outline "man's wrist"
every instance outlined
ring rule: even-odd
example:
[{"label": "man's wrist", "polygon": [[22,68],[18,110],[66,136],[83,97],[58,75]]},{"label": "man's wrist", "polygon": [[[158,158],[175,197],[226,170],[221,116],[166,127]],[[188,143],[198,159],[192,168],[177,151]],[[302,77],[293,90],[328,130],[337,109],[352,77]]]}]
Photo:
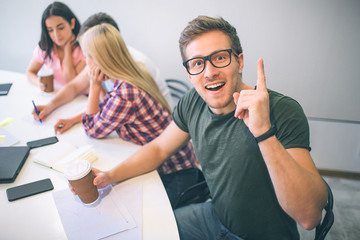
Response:
[{"label": "man's wrist", "polygon": [[272,125],[270,129],[268,131],[261,135],[257,137],[254,137],[256,142],[258,143],[267,139],[275,135],[277,131],[277,130],[275,125]]}]

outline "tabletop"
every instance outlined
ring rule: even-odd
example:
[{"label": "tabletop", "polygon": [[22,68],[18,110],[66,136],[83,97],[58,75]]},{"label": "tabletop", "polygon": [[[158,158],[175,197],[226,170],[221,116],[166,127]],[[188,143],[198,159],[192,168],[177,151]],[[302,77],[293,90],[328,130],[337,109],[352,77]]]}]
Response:
[{"label": "tabletop", "polygon": [[[41,148],[31,150],[29,156],[15,181],[10,184],[0,184],[0,239],[67,239],[64,229],[55,204],[51,191],[12,202],[8,201],[6,195],[7,188],[46,178],[50,178],[54,186],[54,191],[68,188],[68,182],[61,173],[33,162],[33,157]],[[31,113],[33,109],[32,100],[38,105],[45,104],[54,97],[56,93],[44,93],[37,87],[28,82],[24,74],[0,70],[0,83],[13,83],[8,96],[0,96],[0,122],[9,117],[14,120],[2,128],[16,137],[20,141],[14,146],[25,146],[26,142],[55,135],[53,125],[58,117],[64,118],[69,117],[84,110],[86,105],[86,96],[79,96],[71,102],[55,110],[47,120],[42,124],[33,120]],[[119,184],[138,184],[142,185],[143,195],[142,239],[167,240],[179,239],[175,218],[165,190],[157,171],[152,172],[130,179]],[[110,169],[125,159],[137,150],[139,146],[121,139],[114,133],[103,139],[94,139],[87,136],[80,123],[61,135],[57,135],[58,139],[76,146],[92,145],[99,159],[93,163],[94,167],[103,170]],[[122,239],[119,233],[119,238],[111,239]]]}]

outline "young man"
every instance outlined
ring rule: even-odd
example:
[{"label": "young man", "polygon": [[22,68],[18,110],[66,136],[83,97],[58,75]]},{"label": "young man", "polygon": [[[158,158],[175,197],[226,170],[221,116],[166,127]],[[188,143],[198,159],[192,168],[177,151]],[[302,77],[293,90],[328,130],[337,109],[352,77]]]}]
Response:
[{"label": "young man", "polygon": [[142,148],[127,160],[108,172],[95,171],[97,176],[93,182],[100,187],[129,178],[154,169],[167,157],[191,138],[212,196],[212,201],[188,206],[175,210],[175,214],[181,239],[299,239],[296,221],[306,229],[312,229],[320,222],[323,207],[326,203],[327,195],[326,188],[314,164],[309,152],[309,127],[301,106],[294,100],[266,88],[263,63],[262,58],[258,62],[258,78],[256,87],[247,85],[242,81],[243,57],[241,46],[235,28],[222,18],[213,18],[200,16],[189,23],[182,33],[179,42],[184,65],[195,88],[191,90],[181,99],[173,113],[173,121],[161,135]]}]

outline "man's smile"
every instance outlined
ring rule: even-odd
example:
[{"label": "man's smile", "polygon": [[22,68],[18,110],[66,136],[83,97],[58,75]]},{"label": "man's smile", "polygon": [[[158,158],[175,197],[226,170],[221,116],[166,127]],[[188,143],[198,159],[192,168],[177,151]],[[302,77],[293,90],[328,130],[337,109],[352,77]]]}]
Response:
[{"label": "man's smile", "polygon": [[216,91],[222,88],[225,84],[226,83],[214,83],[216,84],[212,84],[205,86],[206,89],[212,91]]}]

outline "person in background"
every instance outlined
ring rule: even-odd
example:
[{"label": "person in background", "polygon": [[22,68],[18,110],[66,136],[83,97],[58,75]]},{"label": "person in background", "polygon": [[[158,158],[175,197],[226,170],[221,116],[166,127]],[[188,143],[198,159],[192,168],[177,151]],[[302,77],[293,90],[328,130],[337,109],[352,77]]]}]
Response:
[{"label": "person in background", "polygon": [[[41,118],[43,121],[53,111],[59,107],[69,102],[89,88],[89,74],[88,67],[85,67],[75,79],[61,89],[49,103],[45,105],[38,105],[37,107],[39,111],[39,116],[33,111],[34,119],[38,120]],[[148,57],[141,52],[131,46],[127,46],[131,55],[138,64],[144,65],[151,74],[159,87],[163,96],[164,96],[171,108],[173,108],[173,103],[171,97],[170,91],[164,79],[161,75],[159,70]],[[78,37],[82,36],[89,28],[102,23],[108,23],[112,25],[120,32],[118,25],[112,17],[105,13],[100,12],[90,16],[81,26]],[[54,126],[55,133],[61,134],[63,133],[74,125],[81,122],[83,112],[67,119],[59,119],[57,123]],[[113,85],[110,80],[102,84],[107,87],[107,91],[111,90]]]},{"label": "person in background", "polygon": [[179,42],[183,64],[194,87],[178,103],[173,114],[173,120],[161,134],[113,169],[107,171],[93,170],[96,175],[93,183],[100,188],[133,177],[152,170],[191,139],[202,169],[212,197],[211,201],[185,206],[174,211],[181,240],[197,239],[233,239],[237,240],[268,239],[299,239],[296,221],[307,230],[317,226],[321,219],[322,210],[327,200],[326,186],[318,172],[310,154],[309,137],[309,128],[307,119],[300,105],[293,99],[266,88],[263,60],[259,58],[257,86],[251,86],[243,82],[242,77],[244,59],[240,42],[235,28],[221,17],[217,18],[199,16],[190,22],[181,34]]},{"label": "person in background", "polygon": [[[110,24],[103,23],[95,26],[86,31],[80,38],[80,43],[85,55],[90,77],[90,89],[86,111],[82,118],[82,124],[88,136],[96,138],[104,138],[114,131],[123,139],[139,145],[143,145],[155,139],[166,127],[171,121],[171,109],[153,78],[144,66],[135,62],[127,48],[118,30]],[[156,167],[163,182],[171,203],[173,207],[179,195],[187,188],[197,183],[198,171],[196,159],[191,142],[187,141],[177,152],[173,152],[165,162]],[[103,101],[99,101],[102,88],[102,83],[110,79],[114,84],[113,89],[106,94]]]},{"label": "person in background", "polygon": [[65,85],[73,80],[85,67],[85,59],[80,47],[76,40],[80,29],[80,22],[68,6],[60,2],[52,2],[45,10],[42,15],[41,26],[41,37],[38,45],[34,50],[33,55],[26,72],[27,77],[30,82],[40,87],[41,90],[45,91],[45,86],[41,83],[37,74],[42,67],[53,70],[55,89]]}]

